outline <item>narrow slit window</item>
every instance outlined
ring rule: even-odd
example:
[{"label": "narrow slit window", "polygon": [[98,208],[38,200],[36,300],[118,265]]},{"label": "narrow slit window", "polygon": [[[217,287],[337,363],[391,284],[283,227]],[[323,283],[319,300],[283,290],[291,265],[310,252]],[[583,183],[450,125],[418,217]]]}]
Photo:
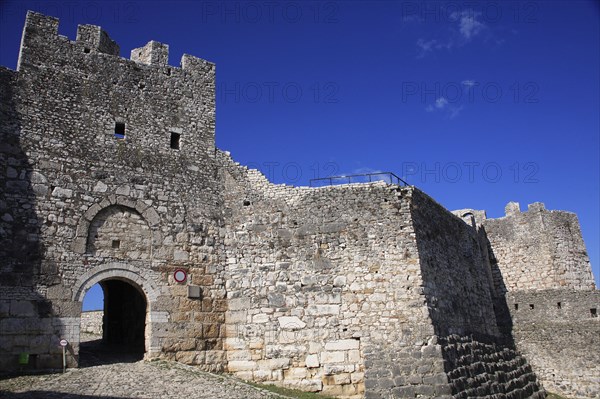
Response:
[{"label": "narrow slit window", "polygon": [[561,302],[557,302],[557,308],[560,309],[561,309],[562,305]]},{"label": "narrow slit window", "polygon": [[114,134],[115,138],[120,139],[125,139],[125,123],[117,122],[115,125],[115,130]]},{"label": "narrow slit window", "polygon": [[517,310],[518,310],[519,306],[519,304],[517,303],[514,304],[514,309]]},{"label": "narrow slit window", "polygon": [[115,249],[119,249],[120,247],[120,240],[112,240],[112,248]]},{"label": "narrow slit window", "polygon": [[529,304],[530,309],[533,310],[535,308],[534,304]]},{"label": "narrow slit window", "polygon": [[182,136],[178,133],[173,133],[172,131],[170,141],[170,148],[179,150],[180,148],[180,136]]},{"label": "narrow slit window", "polygon": [[596,308],[591,308],[590,311],[591,317],[594,318],[598,317],[597,310]]}]

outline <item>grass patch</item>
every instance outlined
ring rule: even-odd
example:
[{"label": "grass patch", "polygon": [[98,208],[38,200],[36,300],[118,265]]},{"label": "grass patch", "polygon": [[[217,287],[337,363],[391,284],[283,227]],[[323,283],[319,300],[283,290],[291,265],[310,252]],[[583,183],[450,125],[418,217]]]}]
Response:
[{"label": "grass patch", "polygon": [[295,389],[285,388],[270,384],[260,384],[251,382],[247,382],[248,384],[274,393],[292,398],[299,399],[335,399],[329,396],[325,396],[321,394],[311,392],[307,392]]}]

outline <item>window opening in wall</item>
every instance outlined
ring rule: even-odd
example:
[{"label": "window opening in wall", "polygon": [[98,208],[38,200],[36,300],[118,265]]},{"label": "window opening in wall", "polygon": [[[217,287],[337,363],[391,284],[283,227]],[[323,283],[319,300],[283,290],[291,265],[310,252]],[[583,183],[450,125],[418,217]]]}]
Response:
[{"label": "window opening in wall", "polygon": [[117,122],[115,124],[115,130],[114,134],[115,138],[120,139],[125,139],[125,123]]},{"label": "window opening in wall", "polygon": [[180,148],[180,134],[171,132],[171,136],[170,143],[170,148],[179,150]]},{"label": "window opening in wall", "polygon": [[514,305],[514,309],[517,310],[518,310],[519,306],[518,303],[515,303]]},{"label": "window opening in wall", "polygon": [[121,248],[120,247],[120,240],[112,240],[112,248],[115,249]]},{"label": "window opening in wall", "polygon": [[598,317],[597,310],[596,308],[591,308],[590,311],[591,317],[595,318]]},{"label": "window opening in wall", "polygon": [[529,304],[530,309],[533,310],[534,308],[534,304]]},{"label": "window opening in wall", "polygon": [[84,49],[84,53],[90,53],[91,49],[90,51],[90,48],[85,47]]},{"label": "window opening in wall", "polygon": [[561,309],[561,302],[557,302],[557,308],[560,309]]}]

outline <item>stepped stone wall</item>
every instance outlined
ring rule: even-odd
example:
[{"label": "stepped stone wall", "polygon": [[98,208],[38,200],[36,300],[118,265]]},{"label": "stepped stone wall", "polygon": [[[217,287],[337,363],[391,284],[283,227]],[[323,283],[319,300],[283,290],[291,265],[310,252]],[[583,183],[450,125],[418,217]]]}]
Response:
[{"label": "stepped stone wall", "polygon": [[[132,51],[130,60],[119,57],[119,47],[99,26],[80,25],[75,42],[57,34],[58,19],[31,12],[27,14],[17,72],[0,67],[0,187],[0,370],[16,369],[20,353],[30,353],[31,368],[61,367],[60,338],[69,340],[68,366],[78,365],[82,310],[83,295],[96,283],[127,287],[111,298],[121,298],[126,292],[143,294],[137,309],[147,309],[138,324],[145,320],[144,346],[146,359],[167,358],[213,371],[227,371],[245,379],[276,384],[343,397],[389,398],[544,397],[542,384],[568,394],[593,398],[600,382],[592,377],[599,357],[585,342],[594,343],[598,325],[591,312],[597,297],[576,216],[539,208],[520,214],[513,203],[506,218],[486,219],[484,211],[462,210],[452,214],[418,189],[379,182],[316,188],[273,185],[259,172],[235,163],[228,153],[215,149],[215,64],[184,54],[179,68],[168,65],[168,45],[152,41]],[[511,310],[512,301],[550,287],[565,295],[565,304],[580,310],[570,329],[548,310],[533,323]],[[556,349],[569,340],[569,330],[577,339],[569,351]],[[540,292],[533,300],[549,308],[550,297]],[[554,336],[539,328],[547,325],[557,332]]]},{"label": "stepped stone wall", "polygon": [[453,397],[461,399],[476,397],[529,398],[543,398],[545,395],[537,378],[527,361],[511,344],[499,344],[497,338],[481,335],[462,336],[452,335],[440,340],[446,365],[446,372]]}]

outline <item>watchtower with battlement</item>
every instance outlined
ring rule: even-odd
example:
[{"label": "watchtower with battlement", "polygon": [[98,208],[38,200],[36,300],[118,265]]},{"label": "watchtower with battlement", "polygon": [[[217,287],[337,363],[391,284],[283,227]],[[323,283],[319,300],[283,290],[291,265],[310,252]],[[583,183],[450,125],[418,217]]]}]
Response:
[{"label": "watchtower with battlement", "polygon": [[[119,46],[97,25],[79,25],[75,42],[58,34],[58,19],[35,13],[29,12],[26,19],[17,70],[21,77],[31,81],[30,93],[37,93],[37,100],[47,113],[57,112],[55,116],[65,122],[56,127],[41,119],[41,123],[56,140],[63,140],[67,149],[75,153],[100,152],[107,147],[116,147],[120,142],[141,151],[149,151],[167,159],[185,158],[210,158],[214,156],[215,102],[215,64],[186,54],[181,58],[181,67],[168,66],[168,45],[152,41],[140,48],[132,50],[130,60],[119,57]],[[53,120],[51,114],[44,119]]]},{"label": "watchtower with battlement", "polygon": [[[59,366],[57,340],[64,338],[70,342],[69,366],[77,363],[79,347],[79,321],[83,297],[92,284],[101,283],[105,296],[105,312],[118,328],[105,330],[106,340],[130,344],[148,358],[162,354],[175,359],[182,346],[188,351],[188,361],[212,370],[224,369],[224,357],[221,326],[226,308],[224,282],[217,278],[224,263],[215,249],[222,243],[219,234],[222,204],[215,145],[215,64],[184,54],[179,68],[168,65],[168,46],[154,41],[132,52],[130,60],[119,56],[119,46],[99,26],[79,25],[75,41],[58,34],[59,19],[28,11],[16,71],[0,67],[2,165],[0,208],[0,280],[1,290],[0,311],[3,348],[0,369],[14,369],[19,353],[31,354],[28,367],[46,368]],[[172,274],[179,268],[187,273],[186,285],[175,282]],[[132,304],[127,312],[122,309],[122,303]],[[193,286],[193,293],[188,295],[188,284]]]}]

